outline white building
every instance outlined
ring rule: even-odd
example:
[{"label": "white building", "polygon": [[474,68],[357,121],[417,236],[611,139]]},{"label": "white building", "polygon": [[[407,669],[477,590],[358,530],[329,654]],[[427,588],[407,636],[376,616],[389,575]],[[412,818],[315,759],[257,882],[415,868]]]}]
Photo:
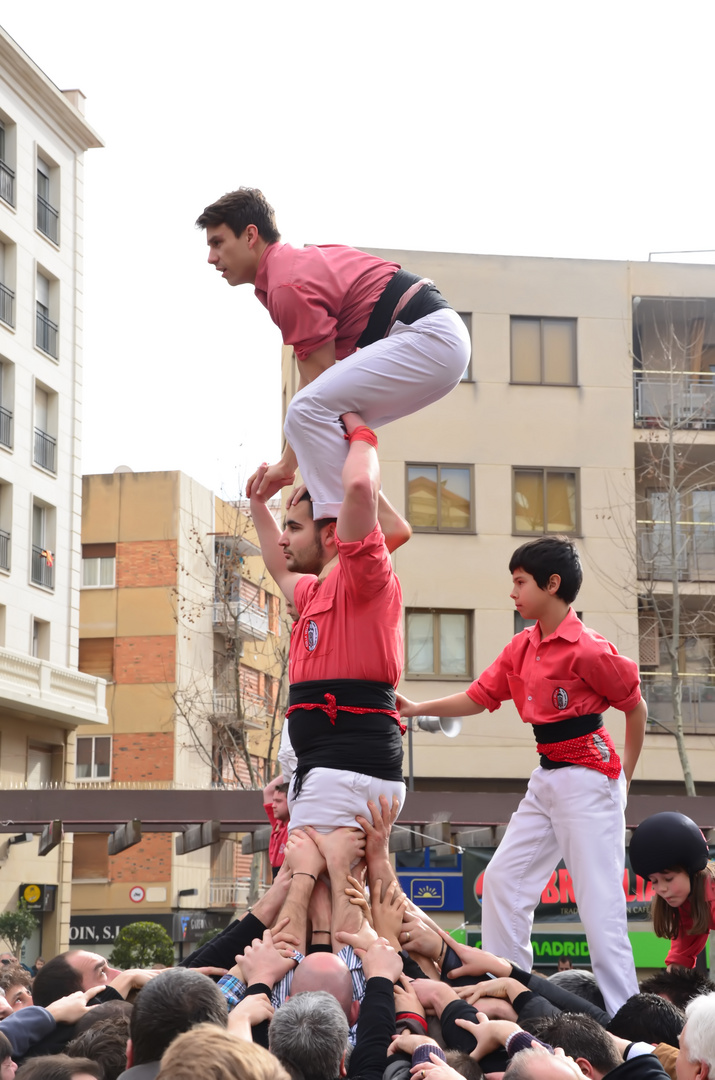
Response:
[{"label": "white building", "polygon": [[[78,89],[62,92],[0,28],[0,802],[3,819],[12,818],[12,787],[38,787],[65,780],[68,757],[74,762],[73,729],[80,723],[106,724],[104,681],[78,672],[81,501],[80,424],[82,376],[82,307],[83,153],[103,143],[82,116],[84,97]],[[43,859],[36,857],[37,840],[20,845],[0,842],[0,910],[14,910],[20,883],[48,885],[41,935],[29,945],[28,956],[41,947],[49,956],[69,943],[69,852],[64,843]]]}]

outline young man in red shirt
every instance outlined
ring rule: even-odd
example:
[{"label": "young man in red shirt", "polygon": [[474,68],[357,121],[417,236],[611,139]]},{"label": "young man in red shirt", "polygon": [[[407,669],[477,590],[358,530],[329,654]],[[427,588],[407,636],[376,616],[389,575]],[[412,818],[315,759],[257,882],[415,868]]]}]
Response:
[{"label": "young man in red shirt", "polygon": [[340,827],[354,828],[357,813],[370,819],[367,802],[379,803],[379,795],[404,802],[401,726],[395,706],[395,687],[401,675],[403,658],[401,590],[378,517],[380,475],[375,436],[353,412],[342,416],[349,436],[349,449],[342,474],[344,497],[337,520],[314,520],[308,496],[288,506],[283,533],[265,502],[281,487],[278,480],[261,485],[268,466],[261,465],[251,495],[251,511],[266,568],[300,615],[291,635],[289,674],[291,687],[288,720],[297,762],[288,797],[292,829],[310,825],[327,832]]},{"label": "young man in red shirt", "polygon": [[[581,623],[570,606],[581,586],[582,570],[575,544],[565,537],[546,536],[522,545],[513,555],[508,568],[514,577],[511,597],[519,614],[537,624],[517,634],[491,666],[463,693],[418,704],[399,698],[401,715],[459,716],[497,710],[503,700],[513,699],[523,721],[532,724],[541,762],[531,775],[527,790],[485,875],[482,914],[483,948],[530,970],[533,957],[530,941],[534,909],[561,856],[571,874],[578,910],[586,932],[594,973],[611,1015],[638,989],[628,935],[623,881],[627,790],[643,743],[647,713],[640,691],[638,666],[618,653],[613,645]],[[600,714],[610,706],[626,713],[625,749],[622,764]]]},{"label": "young man in red shirt", "polygon": [[271,837],[269,843],[269,859],[274,879],[284,860],[290,816],[287,801],[287,793],[289,784],[284,782],[283,776],[279,775],[270,782],[263,791],[263,800],[264,810],[272,827]]},{"label": "young man in red shirt", "polygon": [[[258,189],[243,187],[205,208],[196,225],[206,229],[210,262],[230,285],[251,284],[297,357],[300,376],[298,390],[288,408],[285,420],[286,447],[281,461],[262,472],[259,492],[293,483],[297,465],[312,498],[314,518],[337,517],[343,498],[341,471],[347,455],[340,418],[346,412],[358,412],[373,429],[417,411],[446,395],[460,382],[469,360],[470,340],[463,322],[431,282],[374,256],[346,246],[309,246],[298,250],[281,243],[272,208]],[[246,494],[251,495],[256,475],[249,480]]]}]

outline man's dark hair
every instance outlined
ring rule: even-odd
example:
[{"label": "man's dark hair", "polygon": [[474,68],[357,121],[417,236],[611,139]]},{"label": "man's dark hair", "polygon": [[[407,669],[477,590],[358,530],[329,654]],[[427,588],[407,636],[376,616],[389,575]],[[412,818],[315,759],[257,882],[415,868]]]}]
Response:
[{"label": "man's dark hair", "polygon": [[51,959],[40,969],[34,979],[32,989],[34,1005],[45,1007],[63,997],[82,989],[83,979],[82,972],[74,968],[67,960],[67,953],[63,953]]},{"label": "man's dark hair", "polygon": [[88,1058],[100,1064],[103,1070],[105,1080],[116,1080],[127,1068],[126,1048],[129,1035],[129,1017],[121,1014],[117,1017],[96,1023],[73,1039],[66,1047],[66,1054],[71,1057]]},{"label": "man's dark hair", "polygon": [[622,1058],[604,1027],[591,1017],[582,1014],[562,1013],[558,1016],[547,1018],[539,1026],[539,1038],[555,1047],[561,1047],[567,1055],[575,1058],[584,1058],[598,1071],[604,1073],[610,1072],[622,1063]]},{"label": "man's dark hair", "polygon": [[132,1042],[133,1064],[138,1065],[158,1061],[175,1037],[201,1022],[211,1022],[227,1027],[228,1014],[226,1000],[214,983],[201,972],[183,968],[174,968],[162,972],[146,984],[137,996],[130,1020],[130,1035]]},{"label": "man's dark hair", "polygon": [[306,502],[308,505],[311,519],[313,519],[316,531],[319,531],[331,523],[337,523],[337,517],[325,517],[321,518],[316,521],[313,517],[313,505],[311,497],[307,489],[301,496],[298,502]]},{"label": "man's dark hair", "polygon": [[71,1057],[65,1054],[54,1054],[34,1057],[26,1061],[17,1072],[15,1080],[61,1080],[70,1080],[78,1074],[87,1074],[99,1080],[103,1080],[103,1072],[100,1064],[87,1058]]},{"label": "man's dark hair", "polygon": [[8,1038],[4,1034],[0,1032],[0,1064],[4,1063],[8,1057],[12,1056],[14,1052],[13,1048]]},{"label": "man's dark hair", "polygon": [[564,536],[543,536],[522,545],[512,555],[509,565],[510,574],[520,569],[532,575],[540,589],[545,590],[552,575],[557,573],[561,579],[556,595],[569,605],[576,597],[582,584],[583,574],[579,553],[573,540]]},{"label": "man's dark hair", "polygon": [[269,1049],[276,1056],[292,1077],[300,1076],[309,1077],[313,1080],[334,1080],[339,1076],[341,1063],[347,1047],[349,1029],[345,1013],[334,996],[326,991],[305,991],[292,996],[273,1016],[269,1030]]},{"label": "man's dark hair", "polygon": [[685,1015],[682,1010],[664,998],[652,993],[639,993],[629,998],[614,1015],[608,1025],[608,1031],[617,1036],[633,1042],[665,1043],[675,1047],[679,1046],[678,1038],[685,1024]]},{"label": "man's dark hair", "polygon": [[32,977],[30,973],[19,967],[12,967],[8,969],[3,968],[0,972],[0,989],[6,992],[12,987],[19,986],[29,990],[32,985]]},{"label": "man's dark hair", "polygon": [[255,225],[262,239],[270,244],[279,241],[281,237],[275,222],[275,212],[259,189],[243,186],[235,191],[226,194],[215,202],[206,207],[196,221],[196,227],[201,228],[226,224],[238,238],[250,224]]},{"label": "man's dark hair", "polygon": [[567,991],[572,994],[576,995],[605,1011],[605,1004],[603,996],[592,972],[576,968],[555,973],[548,977],[548,981]]},{"label": "man's dark hair", "polygon": [[121,1020],[125,1018],[128,1025],[133,1006],[129,1001],[114,999],[95,1005],[77,1021],[73,1028],[77,1036],[96,1024],[109,1020]]},{"label": "man's dark hair", "polygon": [[287,793],[290,787],[290,783],[283,783],[276,786],[275,791],[281,793]]},{"label": "man's dark hair", "polygon": [[678,966],[673,966],[670,971],[663,970],[655,973],[640,982],[640,989],[642,994],[656,994],[667,999],[679,1008],[684,1010],[689,1001],[701,994],[715,992],[715,984],[703,974],[695,969],[689,969]]},{"label": "man's dark hair", "polygon": [[484,1074],[480,1064],[464,1051],[452,1050],[447,1050],[445,1053],[447,1064],[467,1080],[483,1080]]}]

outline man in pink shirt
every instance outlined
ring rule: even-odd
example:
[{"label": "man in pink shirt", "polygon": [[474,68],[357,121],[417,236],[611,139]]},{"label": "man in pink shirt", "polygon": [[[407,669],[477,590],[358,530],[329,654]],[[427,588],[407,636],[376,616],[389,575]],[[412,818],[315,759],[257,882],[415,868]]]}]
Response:
[{"label": "man in pink shirt", "polygon": [[357,813],[370,819],[367,801],[379,804],[380,794],[404,802],[401,726],[395,707],[395,688],[402,670],[402,594],[378,518],[380,473],[374,433],[353,414],[344,415],[350,446],[342,473],[345,495],[337,520],[314,520],[309,497],[289,505],[282,534],[266,502],[280,486],[276,480],[267,487],[260,485],[267,468],[261,465],[251,497],[251,511],[266,568],[300,614],[290,637],[290,704],[287,721],[297,761],[288,797],[292,830],[310,825],[327,832],[340,827],[354,827]]},{"label": "man in pink shirt", "polygon": [[[460,380],[469,361],[470,344],[465,325],[431,282],[372,255],[344,246],[310,246],[298,250],[281,243],[272,209],[258,189],[240,188],[207,207],[196,222],[206,230],[210,262],[230,285],[254,284],[256,295],[281,330],[284,342],[294,348],[301,380],[285,417],[286,448],[280,461],[262,474],[259,492],[293,483],[297,465],[310,492],[315,519],[338,516],[343,497],[341,473],[348,452],[340,419],[345,412],[358,412],[369,427],[377,427],[422,409],[450,392]],[[249,497],[257,480],[255,473],[246,486]]]}]

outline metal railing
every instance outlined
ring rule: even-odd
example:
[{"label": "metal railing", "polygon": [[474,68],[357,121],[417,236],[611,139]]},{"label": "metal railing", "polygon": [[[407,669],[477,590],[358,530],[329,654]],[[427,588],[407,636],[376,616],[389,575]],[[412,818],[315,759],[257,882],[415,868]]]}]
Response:
[{"label": "metal railing", "polygon": [[58,325],[50,320],[48,317],[38,310],[36,314],[36,343],[39,348],[54,358],[58,358],[57,345]]},{"label": "metal railing", "polygon": [[48,551],[33,544],[32,551],[32,558],[31,579],[33,583],[44,586],[48,588],[54,588],[54,560],[51,554],[48,564]]},{"label": "metal railing", "polygon": [[227,907],[242,908],[247,906],[250,887],[250,878],[243,879],[209,879],[209,906],[227,908]]},{"label": "metal railing", "polygon": [[35,427],[34,448],[34,463],[51,472],[56,472],[56,439],[39,429]]},{"label": "metal railing", "polygon": [[4,161],[0,160],[0,197],[6,202],[13,206],[15,205],[14,184],[15,186],[15,173]]},{"label": "metal railing", "polygon": [[676,523],[675,552],[672,548],[670,527],[668,522],[638,522],[637,528],[638,576],[639,580],[662,581],[673,581],[674,570],[679,581],[715,581],[715,522],[680,522]]},{"label": "metal railing", "polygon": [[634,371],[634,423],[636,427],[691,429],[715,429],[715,376],[708,372],[668,371]]},{"label": "metal railing", "polygon": [[48,201],[38,194],[37,199],[37,228],[41,232],[56,244],[58,241],[58,212]]},{"label": "metal railing", "polygon": [[[690,734],[715,734],[715,672],[712,677],[701,674],[681,674],[680,678],[682,685],[682,703],[681,707],[684,732]],[[641,672],[641,687],[648,709],[649,724],[647,730],[655,734],[664,729],[675,731],[675,723],[673,717],[673,693],[671,675],[663,673],[653,673]]]},{"label": "metal railing", "polygon": [[11,538],[10,533],[0,529],[0,568],[7,570],[10,570],[10,542]]},{"label": "metal railing", "polygon": [[216,629],[225,628],[229,630],[236,629],[240,635],[264,641],[268,633],[268,612],[258,606],[239,600],[219,600],[214,602],[213,609],[213,624]]},{"label": "metal railing", "polygon": [[4,284],[0,284],[0,320],[9,326],[14,327],[14,292],[5,286]]},{"label": "metal railing", "polygon": [[12,447],[12,412],[4,407],[0,405],[0,444],[8,447]]}]

